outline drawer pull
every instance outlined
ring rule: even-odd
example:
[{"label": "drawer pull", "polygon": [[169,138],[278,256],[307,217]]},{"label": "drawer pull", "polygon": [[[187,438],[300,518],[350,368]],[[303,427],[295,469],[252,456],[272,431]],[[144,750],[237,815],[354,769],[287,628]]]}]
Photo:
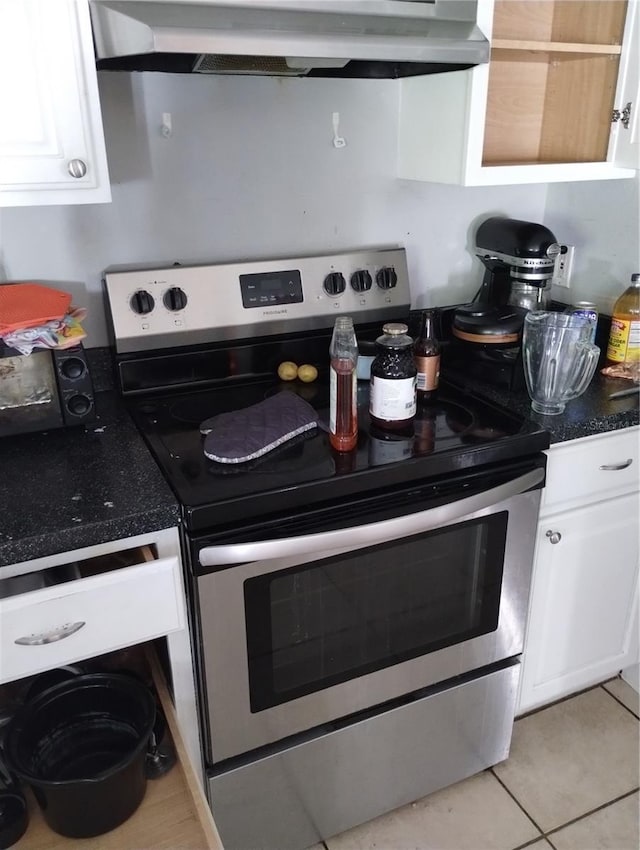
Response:
[{"label": "drawer pull", "polygon": [[15,640],[15,644],[29,646],[38,646],[53,643],[68,637],[80,630],[86,624],[84,620],[73,623],[69,623],[41,634],[22,637]]},{"label": "drawer pull", "polygon": [[627,468],[632,464],[633,460],[632,458],[628,458],[627,460],[621,463],[617,464],[610,464],[600,465],[599,469],[607,471],[614,471],[621,470]]},{"label": "drawer pull", "polygon": [[546,532],[546,536],[550,541],[553,545],[558,544],[562,538],[561,533],[553,530],[549,530]]}]

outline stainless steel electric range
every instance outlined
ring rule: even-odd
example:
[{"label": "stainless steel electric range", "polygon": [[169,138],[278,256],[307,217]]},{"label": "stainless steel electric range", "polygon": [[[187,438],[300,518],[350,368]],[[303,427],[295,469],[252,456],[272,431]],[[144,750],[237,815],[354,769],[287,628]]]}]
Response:
[{"label": "stainless steel electric range", "polygon": [[[209,799],[225,848],[302,848],[477,772],[507,757],[513,724],[541,488],[544,484],[547,433],[488,403],[443,384],[436,402],[420,409],[411,435],[390,435],[376,430],[368,421],[368,383],[358,385],[359,436],[357,449],[347,455],[334,453],[322,428],[308,431],[256,460],[232,466],[205,458],[199,423],[216,414],[248,407],[282,391],[299,394],[328,419],[328,347],[335,315],[353,315],[359,340],[375,340],[385,320],[408,318],[411,298],[404,250],[396,248],[228,265],[108,270],[105,279],[120,389],[155,458],[182,505],[184,554],[197,678],[203,755]],[[320,374],[313,384],[278,382],[277,365],[285,360],[316,365]]]}]

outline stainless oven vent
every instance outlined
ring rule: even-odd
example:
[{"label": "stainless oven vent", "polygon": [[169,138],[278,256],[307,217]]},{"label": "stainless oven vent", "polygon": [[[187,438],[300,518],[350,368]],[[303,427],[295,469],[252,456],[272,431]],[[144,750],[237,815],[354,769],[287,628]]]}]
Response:
[{"label": "stainless oven vent", "polygon": [[295,68],[288,65],[285,58],[264,56],[200,54],[193,67],[194,72],[206,74],[262,75],[271,76],[303,76],[309,73],[310,68]]},{"label": "stainless oven vent", "polygon": [[[89,0],[98,69],[210,73],[359,78],[394,78],[468,68],[489,61],[489,43],[478,23],[478,0],[275,0]],[[228,58],[225,68],[219,65],[223,56]],[[280,60],[273,67],[269,58]],[[214,57],[211,67],[208,57]]]}]

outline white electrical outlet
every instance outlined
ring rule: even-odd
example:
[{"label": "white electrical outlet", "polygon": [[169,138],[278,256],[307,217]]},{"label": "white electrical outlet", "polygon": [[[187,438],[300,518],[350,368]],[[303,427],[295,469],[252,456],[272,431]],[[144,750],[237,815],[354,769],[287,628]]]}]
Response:
[{"label": "white electrical outlet", "polygon": [[555,260],[554,272],[552,278],[552,284],[564,288],[570,288],[570,281],[574,256],[575,246],[562,246],[566,249],[565,253],[560,253]]}]

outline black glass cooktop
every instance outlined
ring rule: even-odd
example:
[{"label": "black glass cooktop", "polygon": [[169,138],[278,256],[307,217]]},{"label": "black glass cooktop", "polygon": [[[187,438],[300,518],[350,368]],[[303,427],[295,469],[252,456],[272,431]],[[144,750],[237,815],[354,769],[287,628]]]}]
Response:
[{"label": "black glass cooktop", "polygon": [[319,427],[290,441],[254,461],[229,466],[206,459],[198,424],[210,416],[250,406],[277,392],[296,392],[319,412],[321,422],[328,422],[328,387],[322,381],[310,384],[259,382],[236,386],[132,400],[131,413],[183,507],[185,523],[192,531],[216,528],[223,524],[235,524],[258,517],[290,511],[388,487],[396,487],[524,456],[549,447],[548,433],[526,425],[508,412],[445,385],[440,388],[437,400],[420,408],[410,433],[394,434],[375,429],[368,417],[369,382],[358,383],[359,436],[357,448],[348,455],[332,451],[326,431]]}]

